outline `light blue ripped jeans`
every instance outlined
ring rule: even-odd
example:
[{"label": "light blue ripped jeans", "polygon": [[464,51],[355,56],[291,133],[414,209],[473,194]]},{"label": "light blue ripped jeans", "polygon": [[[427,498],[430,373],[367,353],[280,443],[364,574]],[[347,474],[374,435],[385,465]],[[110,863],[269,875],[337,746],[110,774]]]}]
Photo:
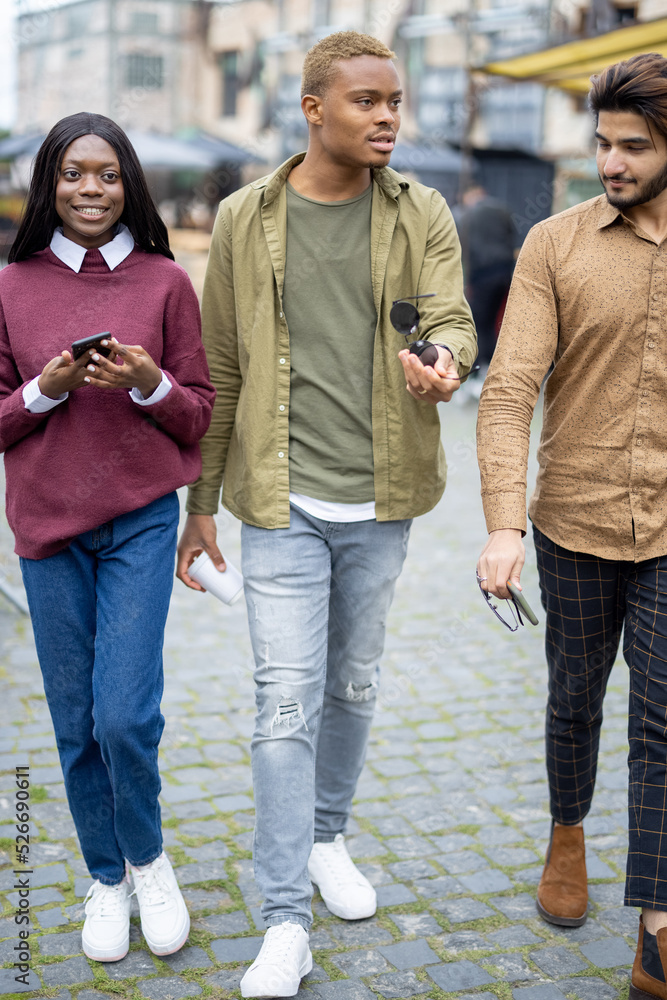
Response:
[{"label": "light blue ripped jeans", "polygon": [[271,530],[242,525],[242,561],[251,640],[254,648],[257,716],[252,743],[252,764],[256,814],[254,848],[255,878],[263,898],[262,915],[268,926],[290,919],[308,930],[312,921],[310,905],[312,892],[306,865],[314,841],[332,841],[338,833],[344,832],[357,782],[363,766],[378,687],[379,661],[383,650],[387,616],[407,549],[411,521],[339,523],[323,521],[292,506],[290,528]]}]

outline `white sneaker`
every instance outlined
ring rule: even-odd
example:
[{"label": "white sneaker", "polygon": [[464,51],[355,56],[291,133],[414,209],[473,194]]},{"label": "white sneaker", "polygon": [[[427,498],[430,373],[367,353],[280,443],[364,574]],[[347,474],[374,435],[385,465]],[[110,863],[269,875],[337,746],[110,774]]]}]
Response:
[{"label": "white sneaker", "polygon": [[324,843],[320,842],[314,844],[308,862],[308,873],[311,880],[319,889],[320,894],[328,910],[335,915],[345,920],[355,920],[369,917],[375,914],[377,907],[377,899],[375,890],[354,864],[347,851],[342,834],[338,834],[333,842]]},{"label": "white sneaker", "polygon": [[169,955],[180,949],[187,939],[190,928],[190,918],[169,859],[164,852],[149,865],[139,867],[129,866],[136,896],[139,904],[142,931],[147,944],[152,952],[157,955]]},{"label": "white sneaker", "polygon": [[85,899],[85,919],[82,935],[83,951],[87,957],[97,961],[118,961],[126,956],[129,948],[129,930],[131,903],[129,882],[125,877],[119,884],[111,886],[106,885],[96,880],[89,889]]},{"label": "white sneaker", "polygon": [[297,993],[301,978],[312,970],[312,956],[310,951],[308,934],[301,925],[290,921],[268,927],[265,935],[260,953],[243,977],[240,984],[241,994],[243,998],[274,997],[293,997]]}]

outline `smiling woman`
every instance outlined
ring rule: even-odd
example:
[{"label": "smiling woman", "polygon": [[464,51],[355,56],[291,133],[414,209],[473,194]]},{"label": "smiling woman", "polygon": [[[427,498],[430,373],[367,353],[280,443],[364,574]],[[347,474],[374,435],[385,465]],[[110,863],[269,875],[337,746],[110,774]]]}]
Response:
[{"label": "smiling woman", "polygon": [[[164,721],[161,714],[163,633],[171,591],[179,506],[175,490],[196,478],[201,465],[198,442],[208,427],[214,394],[201,342],[198,303],[186,273],[173,261],[166,229],[149,194],[141,167],[127,137],[115,123],[101,115],[77,114],[56,123],[39,150],[24,214],[7,266],[0,273],[0,450],[5,452],[7,518],[16,539],[48,705],[52,716],[70,808],[85,861],[94,880],[86,898],[82,945],[86,956],[98,961],[119,961],[128,951],[131,882],[138,900],[144,937],[154,954],[167,955],[182,947],[189,933],[189,916],[167,856],[162,851],[157,754]],[[73,341],[86,343],[80,354]]]}]

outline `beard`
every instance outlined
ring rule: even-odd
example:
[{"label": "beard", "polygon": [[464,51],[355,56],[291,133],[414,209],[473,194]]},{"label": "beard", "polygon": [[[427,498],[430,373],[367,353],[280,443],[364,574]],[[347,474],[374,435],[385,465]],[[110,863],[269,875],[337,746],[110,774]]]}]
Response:
[{"label": "beard", "polygon": [[667,187],[667,163],[660,172],[637,186],[633,194],[623,195],[619,193],[609,192],[604,184],[602,176],[598,174],[600,180],[603,185],[608,202],[612,205],[622,210],[631,208],[647,203],[660,195]]}]

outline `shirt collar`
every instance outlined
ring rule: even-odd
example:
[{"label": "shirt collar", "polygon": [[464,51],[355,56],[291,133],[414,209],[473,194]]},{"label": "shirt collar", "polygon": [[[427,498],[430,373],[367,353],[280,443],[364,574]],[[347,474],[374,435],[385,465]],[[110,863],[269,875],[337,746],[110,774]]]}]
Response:
[{"label": "shirt collar", "polygon": [[[304,159],[306,153],[302,152],[293,156],[282,164],[271,174],[261,178],[250,184],[255,189],[264,189],[264,203],[269,204],[275,200],[285,185],[288,175],[293,168]],[[401,191],[409,188],[410,184],[407,178],[388,167],[373,169],[372,173],[373,179],[385,192],[393,198],[397,198]]]},{"label": "shirt collar", "polygon": [[622,214],[619,208],[609,203],[605,195],[601,195],[600,198],[604,200],[600,207],[598,223],[597,228],[600,229],[607,227],[618,219]]},{"label": "shirt collar", "polygon": [[[79,273],[85,257],[86,248],[70,240],[64,236],[62,227],[57,227],[54,232],[51,243],[50,248],[54,255],[75,272]],[[134,247],[134,240],[127,226],[119,223],[116,235],[113,240],[99,248],[100,251],[110,270],[114,269],[130,254]]]}]

